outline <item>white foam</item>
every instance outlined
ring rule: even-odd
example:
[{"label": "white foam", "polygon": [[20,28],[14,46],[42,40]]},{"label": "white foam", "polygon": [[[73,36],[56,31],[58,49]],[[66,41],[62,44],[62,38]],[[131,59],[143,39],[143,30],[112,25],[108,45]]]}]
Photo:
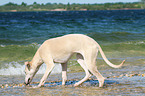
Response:
[{"label": "white foam", "polygon": [[7,45],[0,45],[1,47],[5,47]]},{"label": "white foam", "polygon": [[145,41],[132,41],[134,42],[131,41],[124,44],[132,44],[136,45],[145,44]]},{"label": "white foam", "polygon": [[[22,65],[17,62],[11,62],[3,65],[6,65],[4,67],[0,69],[0,75],[25,75],[24,71],[25,67],[25,65]],[[56,64],[54,68],[51,73],[54,74],[59,73],[63,70],[62,69],[60,64]],[[44,74],[45,73],[46,65],[47,64],[43,64],[40,68],[38,72],[36,73],[39,74]]]},{"label": "white foam", "polygon": [[[59,64],[55,64],[55,66],[51,73],[52,74],[61,73],[62,71],[61,65]],[[44,74],[45,73],[46,65],[47,64],[43,64],[40,68],[38,72],[36,73],[39,74]]]}]

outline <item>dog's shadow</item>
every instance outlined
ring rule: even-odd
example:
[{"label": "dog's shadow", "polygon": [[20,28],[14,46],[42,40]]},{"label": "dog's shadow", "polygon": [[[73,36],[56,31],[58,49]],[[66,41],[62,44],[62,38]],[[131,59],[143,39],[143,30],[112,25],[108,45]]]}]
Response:
[{"label": "dog's shadow", "polygon": [[[99,86],[99,81],[97,80],[89,80],[85,81],[85,82],[80,85],[82,86]],[[111,80],[105,80],[104,83],[104,85],[115,84],[119,84],[119,82]],[[72,85],[76,83],[77,82],[79,81],[70,81],[65,83],[67,84],[65,85]]]},{"label": "dog's shadow", "polygon": [[[99,86],[99,84],[98,80],[88,80],[86,81],[80,85],[83,86],[85,87],[86,86]],[[62,84],[62,82],[59,82],[55,81],[53,82],[47,82],[43,85],[46,87],[50,87],[61,86]],[[115,84],[119,84],[119,82],[111,80],[105,80],[104,83],[104,85],[110,85]],[[71,86],[72,84],[72,86],[79,81],[76,80],[71,80],[66,82],[66,86]],[[37,85],[36,82],[35,84],[31,84],[33,85]]]}]

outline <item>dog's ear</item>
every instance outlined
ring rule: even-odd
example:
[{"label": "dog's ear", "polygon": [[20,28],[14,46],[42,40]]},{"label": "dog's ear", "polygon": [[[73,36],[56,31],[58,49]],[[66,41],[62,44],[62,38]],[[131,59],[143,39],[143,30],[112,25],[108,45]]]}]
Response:
[{"label": "dog's ear", "polygon": [[29,71],[30,71],[30,67],[31,67],[29,62],[27,62],[29,61],[25,62],[25,64]]},{"label": "dog's ear", "polygon": [[27,62],[24,62],[25,65],[29,64],[28,60]]}]

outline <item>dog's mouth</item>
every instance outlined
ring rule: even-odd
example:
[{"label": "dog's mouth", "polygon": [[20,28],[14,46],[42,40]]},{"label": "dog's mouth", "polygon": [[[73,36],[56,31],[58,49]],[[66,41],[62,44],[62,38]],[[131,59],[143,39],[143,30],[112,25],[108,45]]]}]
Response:
[{"label": "dog's mouth", "polygon": [[30,79],[29,77],[27,84],[25,81],[24,83],[26,86],[30,84]]}]

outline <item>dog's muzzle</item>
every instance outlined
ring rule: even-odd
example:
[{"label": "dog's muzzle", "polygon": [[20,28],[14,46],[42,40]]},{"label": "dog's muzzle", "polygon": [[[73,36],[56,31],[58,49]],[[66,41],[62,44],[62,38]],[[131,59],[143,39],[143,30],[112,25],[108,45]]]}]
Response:
[{"label": "dog's muzzle", "polygon": [[29,85],[30,83],[30,77],[27,82],[24,82],[25,85]]}]

